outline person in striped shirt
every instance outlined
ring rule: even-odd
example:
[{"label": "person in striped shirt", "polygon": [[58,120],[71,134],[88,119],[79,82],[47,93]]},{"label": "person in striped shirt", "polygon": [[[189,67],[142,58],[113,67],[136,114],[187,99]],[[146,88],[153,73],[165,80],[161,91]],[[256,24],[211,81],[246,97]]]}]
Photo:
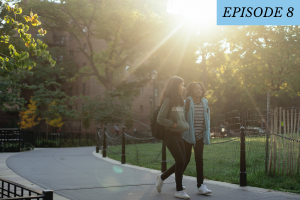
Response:
[{"label": "person in striped shirt", "polygon": [[185,163],[184,170],[185,170],[190,161],[192,150],[194,148],[195,159],[196,163],[197,181],[197,194],[210,194],[212,191],[207,188],[203,183],[204,178],[203,171],[203,156],[204,144],[210,144],[210,113],[208,105],[208,101],[204,98],[206,94],[206,90],[204,86],[201,82],[191,82],[187,87],[185,97],[186,98],[184,107],[186,120],[190,128],[183,135],[185,150]]}]

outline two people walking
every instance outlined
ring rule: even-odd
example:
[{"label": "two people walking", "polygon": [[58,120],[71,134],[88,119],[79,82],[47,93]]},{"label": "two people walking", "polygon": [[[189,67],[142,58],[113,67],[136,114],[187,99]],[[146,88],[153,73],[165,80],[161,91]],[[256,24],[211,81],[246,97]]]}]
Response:
[{"label": "two people walking", "polygon": [[175,176],[176,188],[175,197],[185,199],[191,198],[185,193],[185,187],[182,182],[183,174],[190,161],[192,150],[194,148],[197,176],[197,194],[208,194],[212,192],[203,185],[203,152],[204,144],[210,144],[210,111],[208,106],[208,102],[204,97],[206,94],[206,90],[203,84],[199,82],[191,82],[187,87],[185,97],[185,102],[182,98],[182,94],[184,90],[184,80],[179,77],[174,76],[169,79],[163,92],[161,97],[160,104],[161,108],[157,118],[157,122],[165,127],[165,132],[163,137],[163,141],[175,160],[175,164],[168,169],[163,173],[157,176],[156,189],[160,193],[163,185],[163,181],[175,172]]}]

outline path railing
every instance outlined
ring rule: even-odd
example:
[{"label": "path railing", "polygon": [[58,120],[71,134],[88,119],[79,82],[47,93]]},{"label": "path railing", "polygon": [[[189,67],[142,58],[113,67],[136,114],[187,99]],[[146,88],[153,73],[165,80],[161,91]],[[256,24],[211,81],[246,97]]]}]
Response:
[{"label": "path railing", "polygon": [[22,130],[18,128],[1,128],[0,131],[0,152],[20,152],[22,149],[26,149],[26,146],[31,144],[32,142],[32,135],[31,131],[28,131]]},{"label": "path railing", "polygon": [[[163,173],[167,168],[167,164],[168,162],[172,165],[174,162],[171,157],[167,160],[168,151],[162,141],[158,141],[158,143],[154,137],[141,138],[137,138],[126,133],[124,126],[122,129],[122,133],[119,135],[113,135],[108,133],[106,127],[102,129],[98,126],[97,131],[98,138],[97,141],[96,152],[98,152],[101,148],[103,157],[106,157],[108,152],[111,158],[116,159],[121,161],[121,164],[125,164],[127,159],[129,159],[131,164],[142,165],[139,163],[158,163],[160,157],[160,169]],[[221,151],[223,154],[224,150],[222,149],[228,149],[232,148],[233,151],[235,151],[234,157],[230,156],[227,158],[223,156],[223,160],[228,160],[228,167],[235,165],[238,161],[239,156],[240,158],[240,186],[247,186],[246,173],[246,160],[245,129],[241,129],[241,137],[226,139],[218,140],[210,145],[214,146],[217,145],[221,147]],[[211,169],[214,170],[210,173],[219,173],[219,170]],[[224,172],[224,168],[220,170]],[[237,146],[241,143],[240,147]],[[148,156],[151,154],[153,156]]]},{"label": "path railing", "polygon": [[14,200],[31,200],[35,199],[38,200],[53,200],[53,190],[45,190],[41,192],[27,187],[17,183],[1,178],[0,179],[0,188],[1,194],[0,192],[1,199]]}]

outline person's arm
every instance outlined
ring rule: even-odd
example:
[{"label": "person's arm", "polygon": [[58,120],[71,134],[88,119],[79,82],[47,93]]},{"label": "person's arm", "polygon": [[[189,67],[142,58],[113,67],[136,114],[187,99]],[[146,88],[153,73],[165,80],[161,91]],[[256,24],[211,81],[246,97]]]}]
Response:
[{"label": "person's arm", "polygon": [[158,112],[157,122],[163,126],[170,128],[171,127],[175,127],[178,125],[172,121],[168,119],[167,120],[167,115],[169,111],[170,107],[170,102],[169,98],[165,98],[165,99],[162,105],[159,114]]}]

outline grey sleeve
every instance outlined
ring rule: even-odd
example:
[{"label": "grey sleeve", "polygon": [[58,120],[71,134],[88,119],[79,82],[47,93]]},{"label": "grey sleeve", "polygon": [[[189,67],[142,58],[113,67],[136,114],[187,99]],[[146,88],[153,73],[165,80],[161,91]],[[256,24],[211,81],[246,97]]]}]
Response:
[{"label": "grey sleeve", "polygon": [[169,98],[165,98],[165,99],[162,105],[159,114],[158,112],[157,122],[163,126],[170,128],[171,127],[174,125],[174,122],[168,119],[167,118],[167,113],[168,115],[170,101]]}]

